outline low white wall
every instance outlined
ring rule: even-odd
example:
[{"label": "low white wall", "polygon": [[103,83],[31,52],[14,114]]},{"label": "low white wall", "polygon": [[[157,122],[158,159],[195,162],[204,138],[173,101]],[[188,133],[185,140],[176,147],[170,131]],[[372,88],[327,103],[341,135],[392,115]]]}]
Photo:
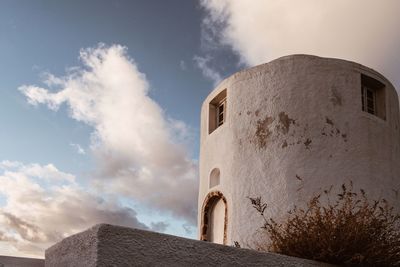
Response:
[{"label": "low white wall", "polygon": [[81,266],[89,267],[94,266],[286,266],[303,266],[307,267],[332,266],[327,264],[270,253],[264,253],[246,249],[240,249],[211,243],[203,241],[192,240],[169,235],[123,227],[104,224],[99,224],[85,231],[67,238],[46,250],[46,267]]}]

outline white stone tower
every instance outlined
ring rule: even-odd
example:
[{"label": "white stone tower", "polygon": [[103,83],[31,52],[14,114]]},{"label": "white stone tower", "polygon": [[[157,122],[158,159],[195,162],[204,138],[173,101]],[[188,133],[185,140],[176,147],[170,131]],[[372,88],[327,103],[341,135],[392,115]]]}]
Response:
[{"label": "white stone tower", "polygon": [[239,72],[224,80],[204,101],[201,112],[200,175],[198,209],[199,239],[230,245],[235,241],[245,244],[252,244],[255,239],[255,232],[262,224],[261,219],[246,197],[262,196],[268,204],[267,215],[279,220],[295,204],[303,203],[316,193],[333,185],[338,186],[345,182],[353,181],[355,189],[362,188],[373,198],[384,197],[399,209],[400,205],[400,128],[398,96],[394,88],[386,78],[371,69],[349,61],[304,55],[294,55],[285,57]]}]

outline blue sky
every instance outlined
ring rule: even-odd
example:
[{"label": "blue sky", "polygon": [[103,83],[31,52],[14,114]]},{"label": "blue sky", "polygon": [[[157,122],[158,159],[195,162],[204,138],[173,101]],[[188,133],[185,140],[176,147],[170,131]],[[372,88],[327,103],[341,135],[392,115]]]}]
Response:
[{"label": "blue sky", "polygon": [[[238,1],[220,0],[198,1],[192,0],[98,1],[2,0],[0,4],[0,120],[2,127],[0,135],[0,254],[42,256],[45,248],[64,237],[101,221],[196,238],[197,164],[199,149],[200,104],[220,80],[241,69],[263,63],[285,55],[299,53],[342,58],[359,62],[375,69],[389,78],[396,87],[400,88],[400,45],[399,18],[400,2],[396,0],[377,1],[373,0],[335,1],[305,0],[294,2],[287,0],[278,3],[270,0]],[[362,15],[359,8],[362,3]]]},{"label": "blue sky", "polygon": [[[3,63],[0,68],[2,74],[1,89],[2,94],[1,105],[7,112],[2,113],[2,122],[13,121],[7,133],[1,132],[1,156],[6,158],[47,163],[49,158],[56,160],[57,166],[70,168],[76,165],[73,149],[65,150],[64,145],[73,142],[87,146],[89,129],[83,125],[74,123],[62,112],[50,113],[45,109],[32,110],[26,103],[24,97],[16,90],[21,84],[40,83],[40,74],[48,71],[56,75],[63,75],[66,68],[79,65],[78,57],[80,49],[96,46],[100,42],[110,45],[119,44],[126,46],[129,54],[137,63],[141,71],[146,74],[151,86],[151,97],[156,101],[174,118],[188,122],[197,132],[199,116],[199,106],[212,87],[212,83],[204,78],[194,64],[193,56],[202,53],[200,41],[201,11],[200,5],[194,1],[91,1],[61,1],[56,4],[54,1],[3,1],[0,13],[1,18],[0,55]],[[11,142],[5,135],[14,137],[19,142]],[[193,157],[197,156],[197,145],[194,145]],[[30,132],[34,138],[26,138],[26,132]],[[180,62],[186,67],[183,71]]]}]

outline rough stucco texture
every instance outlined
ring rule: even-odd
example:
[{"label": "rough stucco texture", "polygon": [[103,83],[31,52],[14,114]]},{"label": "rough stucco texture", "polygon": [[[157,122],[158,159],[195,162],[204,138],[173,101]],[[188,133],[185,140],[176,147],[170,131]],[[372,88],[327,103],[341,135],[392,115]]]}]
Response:
[{"label": "rough stucco texture", "polygon": [[264,253],[245,249],[241,249],[200,241],[140,230],[123,227],[104,224],[100,224],[93,227],[88,230],[64,239],[46,251],[46,267],[81,266],[89,267],[100,266],[202,266],[300,266],[308,267],[315,266],[333,266],[327,264],[270,253]]},{"label": "rough stucco texture", "polygon": [[44,259],[26,258],[16,257],[0,256],[0,267],[44,267],[45,265]]},{"label": "rough stucco texture", "polygon": [[97,266],[97,260],[98,240],[97,236],[100,225],[97,225],[86,231],[69,237],[64,239],[60,242],[47,249],[45,252],[45,266],[55,266]]},{"label": "rough stucco texture", "polygon": [[[199,208],[199,237],[202,230],[202,210],[206,197],[210,192],[219,191],[226,197],[228,210],[227,244],[232,245],[236,240],[243,246],[254,246],[260,236],[257,232],[264,221],[251,206],[247,197],[256,197],[261,196],[268,205],[266,215],[280,221],[294,205],[301,205],[318,193],[332,185],[339,189],[341,184],[353,181],[355,190],[364,189],[369,197],[375,199],[384,197],[400,211],[400,141],[398,96],[390,82],[378,73],[357,63],[342,60],[303,55],[295,55],[281,58],[268,63],[236,73],[222,82],[205,100],[202,107],[201,118]],[[362,111],[361,90],[361,74],[374,78],[385,85],[386,120]],[[211,133],[208,132],[209,104],[225,88],[227,93],[226,108],[226,122]],[[220,168],[220,184],[210,188],[209,183],[210,172],[215,168]]]}]

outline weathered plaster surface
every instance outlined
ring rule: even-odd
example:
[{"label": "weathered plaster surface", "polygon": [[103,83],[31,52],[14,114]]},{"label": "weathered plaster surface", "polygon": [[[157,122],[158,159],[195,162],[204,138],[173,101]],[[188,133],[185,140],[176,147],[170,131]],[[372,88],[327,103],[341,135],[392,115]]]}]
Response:
[{"label": "weathered plaster surface", "polygon": [[251,250],[237,248],[167,235],[124,227],[102,224],[93,227],[86,231],[67,238],[46,251],[46,267],[82,266],[86,267],[131,266],[275,266],[302,266],[307,267],[316,266],[333,266],[327,264],[270,253],[264,253]]},{"label": "weathered plaster surface", "polygon": [[[385,197],[400,211],[400,200],[398,194],[400,187],[400,153],[399,112],[398,96],[390,82],[378,73],[359,64],[342,60],[303,55],[296,55],[281,58],[266,64],[236,73],[222,82],[206,99],[203,104],[201,114],[200,175],[199,200],[199,226],[202,220],[201,211],[207,194],[214,189],[222,192],[228,202],[228,219],[227,244],[231,245],[235,240],[244,245],[254,245],[260,236],[257,232],[262,224],[262,220],[246,198],[260,196],[268,203],[266,214],[277,219],[287,216],[287,212],[295,204],[300,205],[316,193],[335,185],[339,188],[342,183],[353,181],[355,188],[363,188],[371,198]],[[362,111],[361,102],[361,73],[383,82],[386,87],[386,121]],[[227,99],[226,122],[209,135],[208,131],[208,104],[223,89],[227,89]],[[220,184],[210,189],[208,185],[210,172],[215,168],[220,168]]]},{"label": "weathered plaster surface", "polygon": [[100,225],[96,225],[88,230],[71,236],[64,239],[60,242],[47,249],[45,252],[45,267],[68,266],[98,266],[97,263],[98,238],[97,236]]},{"label": "weathered plaster surface", "polygon": [[45,265],[44,259],[27,258],[17,257],[0,256],[0,267],[44,267]]}]

